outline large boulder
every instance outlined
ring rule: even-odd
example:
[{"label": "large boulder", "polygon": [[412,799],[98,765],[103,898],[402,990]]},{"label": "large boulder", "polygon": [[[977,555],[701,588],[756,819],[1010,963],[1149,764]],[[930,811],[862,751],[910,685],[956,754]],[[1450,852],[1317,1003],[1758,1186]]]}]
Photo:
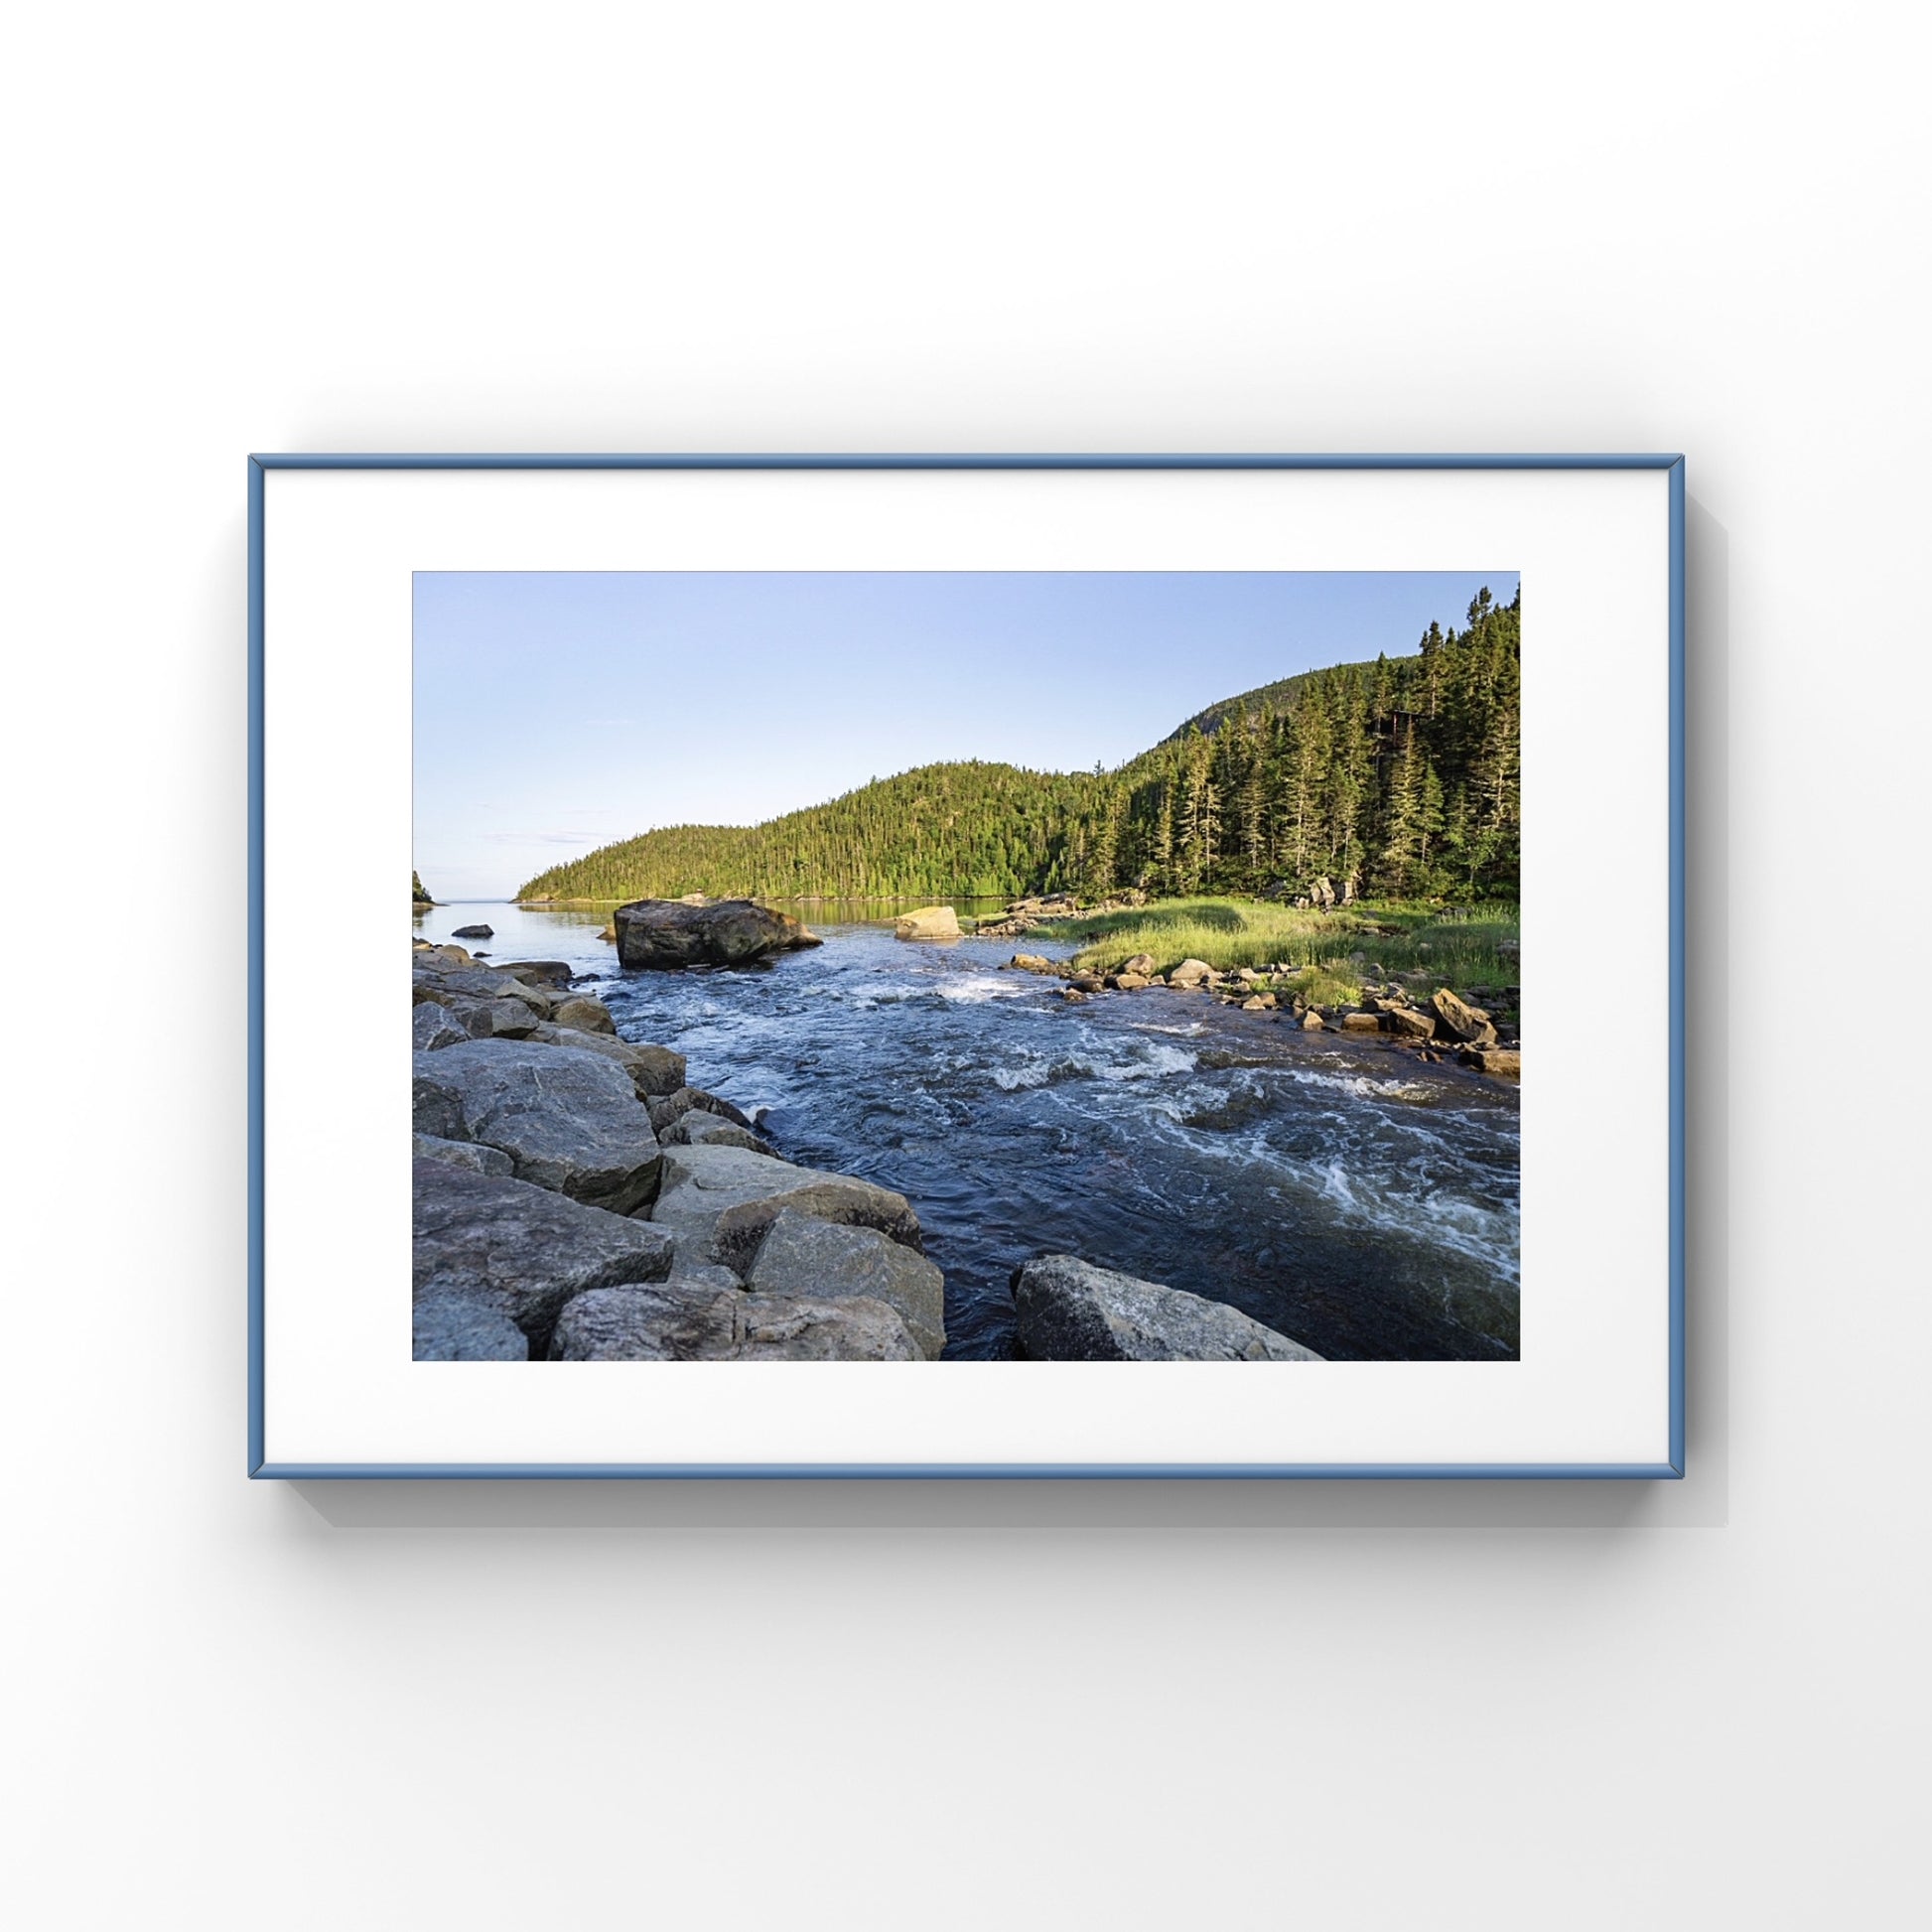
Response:
[{"label": "large boulder", "polygon": [[955,909],[950,905],[933,905],[916,909],[897,916],[895,921],[895,937],[903,940],[949,939],[961,937],[961,930]]},{"label": "large boulder", "polygon": [[732,899],[706,904],[688,904],[679,900],[644,899],[618,906],[614,919],[621,966],[629,969],[670,969],[700,964],[731,965],[751,963],[777,953],[823,943],[797,920],[747,899]]},{"label": "large boulder", "polygon": [[916,1252],[922,1247],[917,1218],[903,1195],[853,1177],[821,1173],[736,1147],[666,1147],[662,1152],[662,1181],[651,1219],[687,1234],[704,1255],[742,1274],[772,1221],[787,1207],[825,1221],[873,1228]]},{"label": "large boulder", "polygon": [[476,923],[452,929],[452,937],[457,939],[487,938],[493,937],[493,928],[486,923]]},{"label": "large boulder", "polygon": [[539,1043],[598,1054],[624,1068],[638,1098],[648,1103],[683,1089],[686,1069],[686,1057],[662,1046],[632,1043],[611,1035],[545,1023],[536,1026],[529,1037]]},{"label": "large boulder", "polygon": [[563,1311],[550,1346],[551,1359],[621,1361],[705,1360],[917,1360],[919,1352],[897,1313],[884,1304],[862,1299],[830,1302],[752,1294],[689,1280],[673,1280],[658,1287],[599,1289],[574,1299]]},{"label": "large boulder", "polygon": [[530,1041],[475,1040],[414,1057],[416,1130],[443,1138],[495,1146],[510,1157],[517,1177],[619,1215],[647,1205],[657,1191],[659,1155],[649,1120],[624,1069],[599,1054]]},{"label": "large boulder", "polygon": [[1431,1003],[1436,1019],[1438,1032],[1444,1036],[1471,1045],[1490,1045],[1495,1043],[1497,1035],[1486,1012],[1466,1004],[1445,987],[1434,995]]},{"label": "large boulder", "polygon": [[1212,983],[1217,977],[1214,969],[1207,963],[1196,958],[1188,958],[1177,965],[1167,977],[1170,985],[1177,987],[1204,986]]},{"label": "large boulder", "polygon": [[1024,1264],[1012,1277],[1020,1355],[1035,1360],[1240,1360],[1314,1361],[1322,1357],[1224,1304],[1093,1266],[1072,1256],[1049,1256]]},{"label": "large boulder", "polygon": [[937,1359],[946,1344],[943,1274],[928,1259],[868,1226],[837,1225],[788,1208],[775,1215],[759,1246],[745,1281],[753,1293],[781,1294],[829,1301],[859,1297],[882,1302],[896,1310],[926,1359]]},{"label": "large boulder", "polygon": [[1157,970],[1157,962],[1152,955],[1141,952],[1124,961],[1119,970],[1121,975],[1136,975],[1150,980]]},{"label": "large boulder", "polygon": [[[568,1301],[593,1288],[659,1281],[669,1274],[675,1245],[660,1228],[569,1201],[558,1194],[515,1179],[475,1175],[437,1160],[416,1160],[412,1167],[414,1219],[414,1298],[418,1306],[454,1301],[508,1319],[541,1350],[560,1311]],[[436,1321],[447,1332],[450,1317],[439,1313]]]}]

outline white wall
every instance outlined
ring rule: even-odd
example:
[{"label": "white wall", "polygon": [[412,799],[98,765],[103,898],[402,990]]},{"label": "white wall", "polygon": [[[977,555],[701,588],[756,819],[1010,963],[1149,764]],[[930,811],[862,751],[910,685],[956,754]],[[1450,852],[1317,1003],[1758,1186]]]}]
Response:
[{"label": "white wall", "polygon": [[[1574,1927],[1880,1924],[1902,1917],[1924,1730],[1923,1123],[1924,817],[1926,415],[1924,30],[1905,8],[786,7],[191,5],[35,10],[11,30],[5,504],[13,1234],[6,1399],[12,1892],[33,1927],[1120,1926]],[[276,1487],[242,1479],[243,452],[262,449],[1626,449],[1688,451],[1693,509],[1695,1224],[1691,1479],[1673,1487]],[[1615,991],[1615,881],[1605,881],[1604,962],[1585,1001]]]}]

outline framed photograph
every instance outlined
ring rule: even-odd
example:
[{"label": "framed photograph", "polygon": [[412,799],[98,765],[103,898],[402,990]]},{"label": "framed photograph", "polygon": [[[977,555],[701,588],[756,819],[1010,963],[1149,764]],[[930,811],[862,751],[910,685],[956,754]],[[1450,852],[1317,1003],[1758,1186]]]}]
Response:
[{"label": "framed photograph", "polygon": [[252,1109],[249,1469],[254,1476],[1675,1476],[1683,1474],[1683,461],[1672,455],[1545,457],[665,457],[258,456],[250,459]]}]

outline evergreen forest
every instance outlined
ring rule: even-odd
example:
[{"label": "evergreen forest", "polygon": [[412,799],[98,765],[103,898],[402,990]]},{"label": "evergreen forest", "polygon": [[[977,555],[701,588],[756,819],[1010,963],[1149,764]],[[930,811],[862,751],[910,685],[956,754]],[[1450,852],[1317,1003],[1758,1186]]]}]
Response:
[{"label": "evergreen forest", "polygon": [[710,897],[1003,897],[1069,890],[1090,902],[1131,887],[1159,897],[1305,891],[1324,877],[1338,894],[1392,899],[1515,899],[1520,856],[1520,594],[1503,606],[1484,588],[1469,605],[1463,629],[1432,623],[1414,652],[1302,673],[1207,707],[1167,740],[1112,771],[1053,774],[982,760],[922,766],[754,827],[677,826],[651,831],[543,872],[519,889],[518,898],[621,899],[703,893]]}]

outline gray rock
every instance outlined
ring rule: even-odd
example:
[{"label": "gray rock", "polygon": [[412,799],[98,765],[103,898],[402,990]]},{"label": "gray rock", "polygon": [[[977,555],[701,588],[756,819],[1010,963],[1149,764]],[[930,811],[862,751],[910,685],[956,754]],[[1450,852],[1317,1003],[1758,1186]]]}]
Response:
[{"label": "gray rock", "polygon": [[775,1215],[759,1246],[746,1281],[755,1294],[781,1294],[827,1302],[859,1297],[882,1302],[896,1310],[926,1359],[937,1359],[946,1344],[943,1274],[929,1260],[870,1227],[832,1224],[788,1208]]},{"label": "gray rock", "polygon": [[549,1359],[571,1361],[612,1360],[648,1361],[731,1358],[739,1339],[737,1303],[743,1298],[735,1283],[721,1286],[687,1279],[672,1279],[656,1286],[601,1288],[575,1297],[561,1311],[549,1346]]},{"label": "gray rock", "polygon": [[505,1311],[492,1306],[458,1295],[430,1295],[416,1301],[412,1311],[413,1359],[420,1361],[529,1360],[530,1340]]},{"label": "gray rock", "polygon": [[529,1041],[474,1040],[414,1057],[417,1132],[495,1146],[510,1157],[517,1177],[620,1215],[649,1204],[658,1184],[659,1155],[647,1116],[624,1069],[596,1053]]},{"label": "gray rock", "polygon": [[547,1345],[551,1327],[566,1302],[594,1288],[660,1281],[669,1273],[675,1246],[659,1228],[569,1201],[554,1192],[514,1179],[477,1176],[438,1160],[416,1160],[412,1166],[414,1225],[414,1299],[419,1304],[454,1300],[512,1321],[539,1349]]},{"label": "gray rock", "polygon": [[659,1135],[664,1146],[731,1146],[769,1156],[774,1155],[774,1149],[754,1132],[739,1126],[700,1106],[693,1106],[675,1118]]},{"label": "gray rock", "polygon": [[493,937],[493,928],[486,923],[478,923],[452,929],[452,937],[457,939],[487,938]]},{"label": "gray rock", "polygon": [[732,1271],[708,1259],[706,1253],[707,1241],[688,1232],[668,1227],[663,1229],[674,1245],[673,1259],[668,1279],[693,1281],[723,1287],[744,1288],[743,1280]]},{"label": "gray rock", "polygon": [[546,1023],[537,1025],[529,1036],[540,1043],[598,1054],[623,1067],[638,1099],[648,1101],[681,1089],[685,1076],[686,1064],[684,1056],[661,1046],[631,1043],[614,1036]]},{"label": "gray rock", "polygon": [[1456,1053],[1458,1063],[1495,1077],[1521,1080],[1521,1049],[1496,1046],[1464,1047]]},{"label": "gray rock", "polygon": [[738,1148],[701,1146],[664,1148],[662,1185],[652,1213],[653,1221],[688,1232],[705,1257],[742,1273],[770,1225],[785,1208],[842,1225],[871,1226],[917,1253],[922,1245],[916,1217],[903,1195],[856,1178],[816,1172]]},{"label": "gray rock", "polygon": [[615,1020],[609,1009],[600,1001],[587,995],[574,995],[558,1001],[550,1015],[552,1023],[558,1027],[616,1036],[617,1032]]},{"label": "gray rock", "polygon": [[424,955],[417,955],[412,974],[414,1002],[430,1001],[446,1005],[513,997],[529,1007],[540,1020],[548,1017],[552,1003],[546,990],[481,966],[453,969],[424,965]]},{"label": "gray rock", "polygon": [[1070,1256],[1051,1256],[1026,1263],[1013,1275],[1019,1352],[1030,1360],[1321,1360],[1313,1352],[1224,1304],[1093,1266]]},{"label": "gray rock", "polygon": [[747,1295],[736,1289],[675,1280],[657,1287],[603,1289],[577,1297],[562,1311],[550,1348],[551,1359],[622,1361],[681,1360],[917,1360],[919,1353],[894,1310],[868,1300],[820,1302],[787,1297]]},{"label": "gray rock", "polygon": [[651,1100],[649,1109],[653,1125],[661,1133],[691,1109],[702,1109],[747,1131],[755,1131],[756,1124],[731,1102],[700,1089],[681,1086],[676,1090]]},{"label": "gray rock", "polygon": [[420,1051],[434,1050],[459,1042],[471,1036],[446,1009],[434,1002],[423,1002],[412,1007],[412,1036],[414,1049]]},{"label": "gray rock", "polygon": [[823,943],[797,920],[744,898],[695,905],[676,900],[644,899],[618,906],[614,917],[621,965],[627,969],[670,969],[698,964],[745,964],[778,953]]},{"label": "gray rock", "polygon": [[1119,970],[1122,975],[1134,975],[1151,980],[1157,969],[1157,963],[1153,956],[1141,952],[1124,961]]},{"label": "gray rock", "polygon": [[1432,1012],[1388,1001],[1383,1004],[1385,1023],[1389,1031],[1402,1037],[1424,1039],[1432,1037],[1436,1030],[1436,1019]]},{"label": "gray rock", "polygon": [[862,1298],[834,1301],[763,1295],[744,1295],[738,1298],[742,1336],[737,1353],[741,1360],[849,1360],[915,1361],[921,1359],[918,1347],[896,1311],[882,1303]]},{"label": "gray rock", "polygon": [[1435,994],[1431,1002],[1437,1021],[1437,1031],[1440,1035],[1471,1045],[1485,1046],[1495,1044],[1496,1033],[1487,1013],[1464,1003],[1452,992],[1444,987]]},{"label": "gray rock", "polygon": [[529,1006],[517,999],[505,997],[488,1000],[456,1000],[441,1009],[473,1038],[527,1038],[542,1023]]},{"label": "gray rock", "polygon": [[420,1160],[437,1160],[474,1173],[496,1177],[512,1177],[513,1165],[507,1155],[491,1147],[416,1133],[413,1137],[414,1158]]},{"label": "gray rock", "polygon": [[1167,977],[1169,984],[1175,987],[1204,986],[1213,982],[1217,976],[1213,968],[1205,962],[1194,957],[1181,961]]},{"label": "gray rock", "polygon": [[895,936],[900,940],[955,939],[961,937],[961,927],[954,907],[947,904],[920,907],[897,916],[895,921]]},{"label": "gray rock", "polygon": [[571,985],[575,976],[569,964],[558,961],[514,961],[497,964],[494,970],[528,985],[565,992]]}]

